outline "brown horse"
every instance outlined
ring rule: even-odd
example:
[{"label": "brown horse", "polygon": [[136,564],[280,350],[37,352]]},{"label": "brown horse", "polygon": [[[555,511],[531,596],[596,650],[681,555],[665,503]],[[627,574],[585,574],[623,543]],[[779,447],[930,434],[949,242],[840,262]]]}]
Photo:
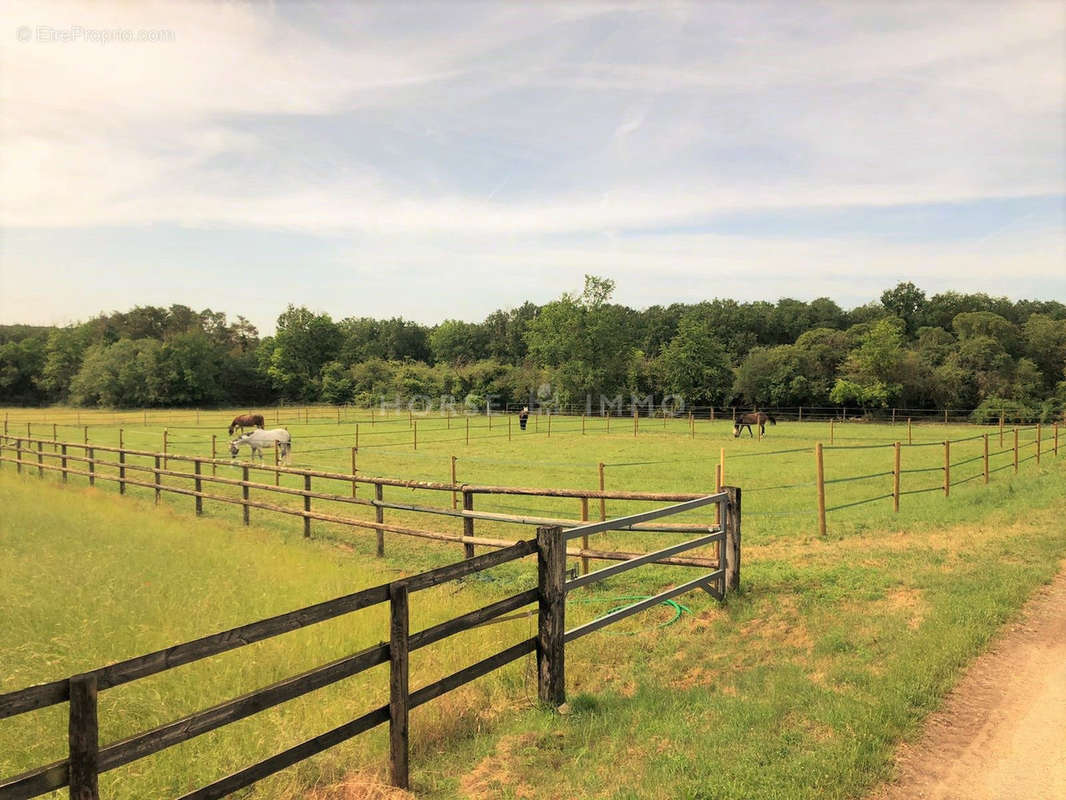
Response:
[{"label": "brown horse", "polygon": [[768,420],[771,425],[776,425],[776,420],[771,416],[764,412],[753,412],[738,416],[734,422],[734,439],[740,436],[742,428],[746,427],[749,431],[749,435],[753,436],[751,425],[758,424],[760,428],[760,436],[764,435],[765,424]]},{"label": "brown horse", "polygon": [[261,429],[265,427],[265,423],[263,415],[259,414],[242,414],[234,418],[229,427],[228,434],[232,436],[236,428],[240,428],[243,434],[245,427],[255,427]]}]

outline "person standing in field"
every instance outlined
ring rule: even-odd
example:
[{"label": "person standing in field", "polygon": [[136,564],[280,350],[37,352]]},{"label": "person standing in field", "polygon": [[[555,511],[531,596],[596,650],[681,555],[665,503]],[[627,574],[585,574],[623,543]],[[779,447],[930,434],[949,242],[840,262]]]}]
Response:
[{"label": "person standing in field", "polygon": [[523,407],[518,416],[519,420],[520,429],[524,431],[526,429],[529,412],[528,407]]}]

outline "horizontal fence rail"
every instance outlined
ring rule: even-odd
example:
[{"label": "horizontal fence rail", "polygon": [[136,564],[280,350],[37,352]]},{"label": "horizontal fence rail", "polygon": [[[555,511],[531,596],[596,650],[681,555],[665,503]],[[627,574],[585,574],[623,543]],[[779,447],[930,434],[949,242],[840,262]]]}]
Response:
[{"label": "horizontal fence rail", "polygon": [[[711,495],[559,490],[563,497],[673,500],[670,506],[593,523],[575,521],[538,528],[537,540],[489,541],[494,550],[449,565],[75,675],[0,695],[0,720],[66,702],[69,706],[69,757],[0,781],[0,799],[29,798],[69,786],[72,797],[98,798],[98,775],[358,674],[380,664],[390,663],[390,703],[184,796],[188,798],[222,797],[382,723],[390,722],[390,769],[394,784],[407,787],[407,715],[410,710],[525,655],[535,652],[538,663],[538,695],[557,706],[564,696],[563,667],[566,642],[656,604],[650,598],[570,631],[565,631],[565,602],[568,591],[650,564],[709,568],[711,572],[658,593],[659,601],[700,587],[720,599],[739,584],[740,490],[729,488]],[[390,640],[103,747],[98,742],[97,698],[99,692],[386,602],[390,609]],[[201,491],[162,485],[161,475],[211,482],[201,468],[209,460],[171,455],[172,460],[195,462],[193,474],[164,469],[158,453],[17,437],[0,459],[43,472],[47,468],[156,489],[194,495],[198,501],[216,498]],[[413,633],[407,631],[408,594],[537,554],[539,585]],[[413,691],[408,688],[408,653],[493,621],[535,603],[539,617],[537,636],[517,643],[456,672]],[[700,532],[704,535],[645,554],[589,549],[588,537],[618,530],[645,532]],[[714,504],[718,508],[721,526],[648,524],[653,521]],[[566,584],[566,557],[622,561]],[[375,486],[377,499],[360,501],[380,512],[393,505],[430,513],[441,509],[384,503],[379,496],[383,485],[411,487],[414,482],[360,477]],[[536,489],[419,483],[419,487],[441,491],[538,493]],[[248,501],[249,488],[265,491],[281,488],[247,481],[249,466],[241,465],[245,480],[222,479],[241,488],[244,508],[270,505]],[[152,481],[133,482],[124,470],[137,471],[128,456],[152,458]],[[97,472],[96,451],[119,453],[119,461],[108,464],[124,471],[116,476]],[[351,482],[354,476],[282,468],[287,474],[328,476]],[[715,548],[715,557],[678,557],[681,553],[707,546]],[[304,498],[353,499],[305,490],[286,491]],[[305,509],[273,507],[283,512],[334,519]],[[567,548],[567,539],[582,539],[581,548]],[[72,470],[69,461],[88,464],[87,470]],[[480,517],[472,513],[462,515],[465,525]],[[59,466],[44,461],[47,454],[62,462]],[[74,456],[69,449],[83,447],[85,455]],[[529,525],[527,517],[503,520]],[[45,454],[44,443],[62,451]],[[405,529],[374,523],[381,529]],[[23,452],[23,443],[38,445]]]}]

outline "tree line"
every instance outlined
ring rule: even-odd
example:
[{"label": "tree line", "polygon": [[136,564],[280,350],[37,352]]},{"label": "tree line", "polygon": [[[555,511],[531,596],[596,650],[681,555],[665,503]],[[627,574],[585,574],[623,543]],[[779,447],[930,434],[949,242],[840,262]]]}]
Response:
[{"label": "tree line", "polygon": [[540,306],[527,302],[516,308],[495,311],[479,323],[448,319],[431,327],[400,318],[351,317],[340,320],[292,304],[278,317],[275,335],[263,337],[243,316],[230,323],[225,313],[182,306],[132,308],[66,327],[0,326],[0,403],[128,407],[258,405],[280,402],[375,404],[417,397],[431,403],[447,397],[473,408],[522,404],[532,398],[564,406],[599,406],[599,397],[681,398],[687,407],[737,405],[766,407],[825,406],[977,409],[976,417],[1052,417],[1066,408],[1066,305],[1056,301],[1019,300],[953,292],[929,295],[911,283],[901,283],[874,301],[847,311],[830,299],[742,302],[726,299],[634,309],[611,302],[614,282],[586,275],[584,289]]}]

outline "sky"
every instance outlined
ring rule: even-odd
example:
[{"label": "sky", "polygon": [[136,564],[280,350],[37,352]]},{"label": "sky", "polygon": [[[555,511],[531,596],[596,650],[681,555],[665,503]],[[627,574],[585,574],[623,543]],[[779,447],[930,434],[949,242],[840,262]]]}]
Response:
[{"label": "sky", "polygon": [[912,281],[930,294],[951,290],[1066,301],[1066,5],[1059,2],[763,2],[373,3],[16,3],[0,2],[0,323],[68,324],[139,305],[185,305],[245,316],[267,335],[290,302],[335,318],[400,316],[430,325],[448,318],[479,321],[494,310],[581,292],[586,272],[615,280],[615,301],[635,307],[727,297],[743,300],[831,297],[847,309],[874,300],[901,281]]}]

